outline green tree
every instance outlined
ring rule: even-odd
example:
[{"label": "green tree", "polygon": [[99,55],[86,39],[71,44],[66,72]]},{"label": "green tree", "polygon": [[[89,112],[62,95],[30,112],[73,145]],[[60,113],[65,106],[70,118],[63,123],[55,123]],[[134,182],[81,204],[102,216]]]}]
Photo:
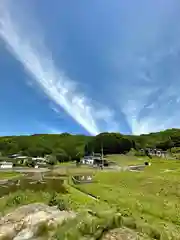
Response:
[{"label": "green tree", "polygon": [[28,158],[26,162],[26,165],[29,167],[35,167],[36,163],[32,158]]},{"label": "green tree", "polygon": [[53,153],[56,157],[57,161],[62,162],[67,162],[69,159],[68,154],[64,151],[66,150],[60,149],[55,149],[57,150]]},{"label": "green tree", "polygon": [[102,148],[103,148],[104,155],[105,154],[111,154],[124,153],[129,152],[132,146],[132,141],[127,138],[122,136],[121,134],[115,133],[102,133],[98,135],[88,143],[85,147],[85,151],[88,152],[92,151],[95,152],[100,153]]},{"label": "green tree", "polygon": [[49,165],[56,165],[57,163],[57,161],[56,156],[52,155],[49,155],[46,160]]}]

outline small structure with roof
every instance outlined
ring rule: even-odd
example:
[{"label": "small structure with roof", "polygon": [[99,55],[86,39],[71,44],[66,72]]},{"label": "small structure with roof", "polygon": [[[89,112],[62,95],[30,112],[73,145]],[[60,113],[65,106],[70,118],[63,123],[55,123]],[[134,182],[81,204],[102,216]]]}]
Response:
[{"label": "small structure with roof", "polygon": [[84,156],[81,160],[82,165],[83,164],[92,165],[94,164],[94,160],[93,156]]},{"label": "small structure with roof", "polygon": [[12,162],[8,162],[4,161],[5,162],[0,162],[0,168],[5,169],[11,169],[13,167],[13,163]]}]

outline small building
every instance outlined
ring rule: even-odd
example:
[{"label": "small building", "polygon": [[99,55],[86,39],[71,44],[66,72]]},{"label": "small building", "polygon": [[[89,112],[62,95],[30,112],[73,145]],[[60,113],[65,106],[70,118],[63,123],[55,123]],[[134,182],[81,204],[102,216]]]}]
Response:
[{"label": "small building", "polygon": [[82,165],[83,164],[93,165],[94,164],[94,160],[93,156],[84,156],[84,157],[81,161]]},{"label": "small building", "polygon": [[47,160],[45,158],[41,157],[33,157],[32,160],[40,162],[45,162]]},{"label": "small building", "polygon": [[0,168],[5,169],[11,169],[13,167],[13,163],[11,162],[1,162],[0,164]]},{"label": "small building", "polygon": [[27,159],[29,157],[27,156],[18,156],[14,158],[18,159]]},{"label": "small building", "polygon": [[16,158],[21,156],[21,154],[17,153],[18,154],[13,154],[8,156],[8,158]]},{"label": "small building", "polygon": [[[168,153],[166,152],[168,151],[163,151],[160,149],[158,149],[154,148],[156,149],[147,148],[146,151],[149,155],[150,156],[154,156],[158,157],[167,158]],[[141,153],[145,153],[145,150],[143,149],[140,150]]]},{"label": "small building", "polygon": [[47,163],[45,162],[36,162],[36,164],[38,167],[39,168],[43,168],[48,167]]},{"label": "small building", "polygon": [[104,158],[102,159],[101,155],[95,155],[94,153],[94,156],[83,156],[85,157],[81,159],[81,163],[84,164],[98,166],[102,165],[107,166],[109,165],[108,161],[105,159]]}]

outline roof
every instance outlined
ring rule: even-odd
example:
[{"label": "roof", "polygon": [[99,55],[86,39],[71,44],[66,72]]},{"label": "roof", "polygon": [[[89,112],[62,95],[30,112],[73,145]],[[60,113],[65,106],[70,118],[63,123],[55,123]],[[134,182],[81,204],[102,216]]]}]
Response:
[{"label": "roof", "polygon": [[34,157],[31,159],[36,160],[45,160],[45,158],[41,157]]},{"label": "roof", "polygon": [[5,162],[0,162],[0,165],[12,165],[14,163],[10,162],[7,162],[3,161]]}]

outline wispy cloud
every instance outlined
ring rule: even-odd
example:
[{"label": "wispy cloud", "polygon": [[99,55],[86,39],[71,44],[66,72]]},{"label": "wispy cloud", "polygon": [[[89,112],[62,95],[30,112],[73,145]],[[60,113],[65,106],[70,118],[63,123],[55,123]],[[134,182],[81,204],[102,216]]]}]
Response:
[{"label": "wispy cloud", "polygon": [[[105,14],[99,15],[99,8],[103,8],[100,2],[97,6],[97,15],[93,23],[101,19],[103,23],[108,25],[101,31],[100,27],[95,28],[91,23],[91,15],[87,14],[87,18],[80,28],[81,32],[79,39],[86,39],[86,44],[82,46],[83,50],[90,46],[90,51],[97,51],[100,45],[102,48],[99,55],[103,55],[98,59],[93,59],[94,66],[104,59],[101,63],[107,71],[107,78],[103,74],[95,81],[99,81],[99,85],[107,85],[100,95],[95,88],[94,95],[94,100],[101,99],[102,95],[109,107],[113,106],[116,110],[116,116],[114,117],[113,111],[92,101],[85,96],[81,88],[77,83],[79,79],[74,79],[76,82],[68,78],[68,73],[64,74],[63,69],[54,60],[50,50],[46,46],[43,35],[37,26],[39,24],[35,21],[32,28],[29,24],[32,20],[29,15],[31,11],[28,11],[28,18],[20,5],[12,6],[13,0],[0,0],[0,36],[4,41],[9,50],[31,75],[33,82],[32,86],[43,91],[53,104],[50,106],[54,113],[62,117],[62,108],[68,114],[91,134],[96,134],[100,131],[119,131],[124,122],[124,117],[129,126],[127,130],[131,129],[133,134],[138,134],[152,132],[174,127],[180,127],[180,99],[179,95],[180,89],[180,70],[179,66],[180,58],[180,29],[178,24],[180,19],[179,15],[180,3],[175,0],[158,1],[154,0],[148,1],[144,1],[138,0],[133,2],[116,0],[106,5]],[[74,68],[80,69],[83,59],[76,64],[74,64]],[[83,20],[87,9],[83,8]],[[119,120],[119,125],[114,121],[115,117]],[[107,13],[111,17],[113,12],[115,18],[107,17]],[[74,21],[75,18],[69,19],[68,17],[68,21]],[[82,29],[88,29],[88,35],[87,31],[83,32]],[[80,21],[78,23],[71,26],[78,26]],[[86,36],[97,36],[92,38]],[[115,6],[113,9],[108,6]],[[119,10],[116,13],[115,8]],[[88,19],[88,25],[85,24]],[[61,32],[58,32],[58,38]],[[104,83],[104,79],[108,80]]]},{"label": "wispy cloud", "polygon": [[[19,21],[18,14],[14,13],[15,9],[11,9],[11,1],[6,0],[1,0],[0,7],[0,36],[4,41],[7,46],[9,51],[13,54],[16,59],[20,61],[26,70],[31,76],[33,81],[35,81],[39,88],[41,88],[47,96],[66,111],[71,117],[91,134],[96,134],[102,130],[117,130],[117,126],[113,119],[113,113],[102,105],[100,109],[98,109],[79,91],[76,83],[67,77],[59,67],[56,67],[50,52],[43,43],[40,33],[32,31],[28,26],[28,20],[22,10],[23,17]],[[107,126],[103,129],[101,129],[100,125]],[[13,11],[13,17],[11,16]],[[27,20],[27,25],[25,24]]]},{"label": "wispy cloud", "polygon": [[[124,26],[123,35],[121,32],[122,44],[120,47],[121,51],[121,61],[117,68],[120,73],[121,79],[118,97],[120,108],[123,112],[134,134],[148,133],[175,127],[180,127],[179,97],[180,85],[180,70],[179,66],[180,58],[180,46],[179,42],[180,36],[180,29],[177,23],[180,21],[179,12],[180,4],[176,1],[157,1],[153,0],[148,2],[137,1],[133,4],[126,3],[126,10],[122,13],[125,15],[125,21],[120,23]],[[118,56],[114,58],[117,63],[119,62],[119,54],[116,47],[114,57],[117,51]],[[114,87],[117,90],[117,81]]]}]

